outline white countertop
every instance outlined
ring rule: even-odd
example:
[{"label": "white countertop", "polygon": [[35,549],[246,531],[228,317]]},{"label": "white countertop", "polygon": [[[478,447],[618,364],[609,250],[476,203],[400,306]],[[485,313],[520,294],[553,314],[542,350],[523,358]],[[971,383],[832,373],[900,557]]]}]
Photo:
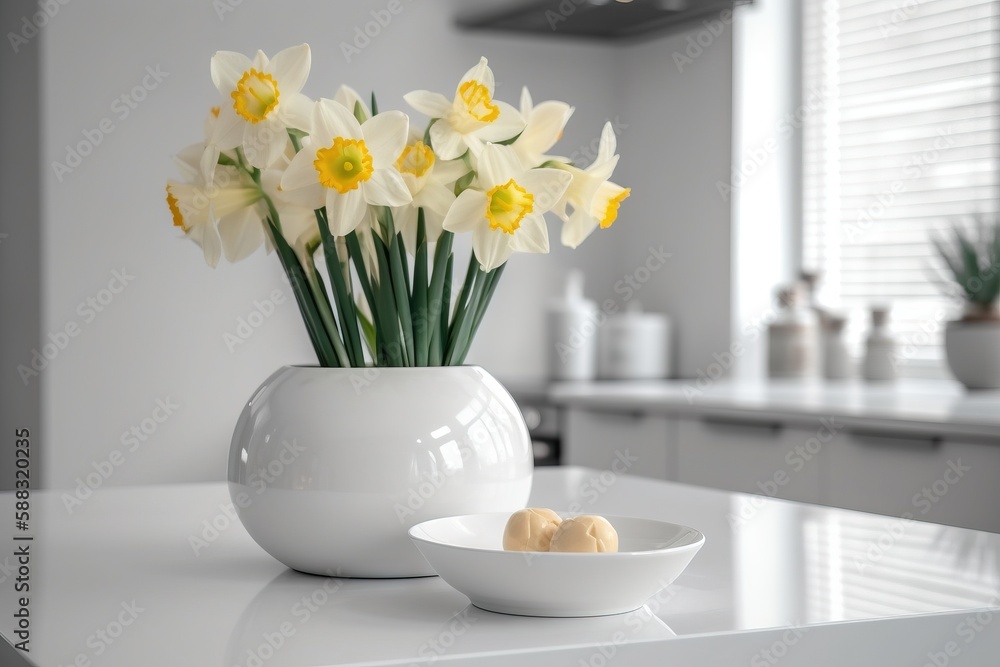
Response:
[{"label": "white countertop", "polygon": [[1000,441],[1000,391],[969,392],[956,382],[941,380],[902,380],[893,383],[873,384],[856,381],[829,382],[813,381],[720,381],[675,380],[671,381],[556,383],[548,390],[553,401],[565,405],[604,410],[658,412],[690,416],[711,415],[731,416],[759,421],[780,420],[792,422],[826,416],[842,417],[849,425],[944,435],[961,435]]},{"label": "white countertop", "polygon": [[[987,665],[1000,649],[1000,535],[761,498],[578,468],[539,469],[530,504],[656,518],[698,527],[707,537],[706,545],[679,579],[637,613],[600,618],[548,619],[507,616],[479,610],[439,579],[369,580],[328,579],[291,572],[260,549],[232,515],[225,484],[178,485],[98,490],[70,515],[56,492],[33,492],[31,559],[31,658],[42,667],[71,664],[112,666],[201,665],[271,667],[456,661],[461,664],[582,665],[639,664],[773,665],[777,655],[784,665],[920,665],[955,641],[959,652],[949,665]],[[14,575],[6,574],[2,583],[2,635],[11,638]],[[10,517],[12,496],[4,493],[2,510]]]}]

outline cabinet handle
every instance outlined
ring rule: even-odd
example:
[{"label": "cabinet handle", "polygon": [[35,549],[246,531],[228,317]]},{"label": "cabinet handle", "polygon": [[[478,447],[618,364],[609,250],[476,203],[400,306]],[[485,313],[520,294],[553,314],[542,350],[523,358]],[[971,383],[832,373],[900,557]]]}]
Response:
[{"label": "cabinet handle", "polygon": [[774,434],[779,433],[784,428],[784,424],[780,422],[756,420],[749,418],[738,418],[715,416],[702,417],[702,423],[707,426],[713,428],[766,430]]},{"label": "cabinet handle", "polygon": [[937,435],[928,435],[924,436],[918,435],[901,434],[896,432],[864,429],[852,429],[848,433],[863,444],[873,446],[915,449],[933,449],[939,447],[942,443],[942,437]]}]

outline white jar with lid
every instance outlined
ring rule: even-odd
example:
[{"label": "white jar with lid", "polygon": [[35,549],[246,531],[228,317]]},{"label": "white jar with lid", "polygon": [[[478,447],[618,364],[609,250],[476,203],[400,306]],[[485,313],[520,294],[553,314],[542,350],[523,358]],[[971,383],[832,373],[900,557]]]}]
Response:
[{"label": "white jar with lid", "polygon": [[583,296],[583,275],[578,269],[570,272],[567,278],[565,298],[551,303],[547,315],[549,341],[548,354],[550,379],[558,381],[580,381],[593,380],[596,375],[596,356],[598,332],[598,313],[596,303]]},{"label": "white jar with lid", "polygon": [[633,380],[664,379],[671,375],[671,340],[669,319],[663,314],[642,312],[638,302],[632,301],[625,312],[610,317],[601,328],[598,359],[598,378],[605,380]]},{"label": "white jar with lid", "polygon": [[894,380],[898,377],[895,362],[896,344],[888,325],[889,315],[889,308],[878,306],[871,309],[871,318],[872,328],[866,341],[863,375],[866,380],[876,382],[886,382]]}]

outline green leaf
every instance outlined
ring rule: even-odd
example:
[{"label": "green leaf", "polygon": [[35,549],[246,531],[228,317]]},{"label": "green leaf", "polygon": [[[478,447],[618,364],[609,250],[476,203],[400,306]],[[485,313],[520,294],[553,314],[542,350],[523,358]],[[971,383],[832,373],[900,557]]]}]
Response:
[{"label": "green leaf", "polygon": [[344,268],[341,263],[336,244],[336,239],[331,234],[325,209],[319,209],[316,213],[328,273],[331,279],[340,325],[340,329],[343,333],[344,343],[352,366],[359,367],[364,366],[364,355],[357,323],[353,298],[348,289],[344,275]]},{"label": "green leaf", "polygon": [[513,143],[520,137],[523,132],[523,130],[513,137],[502,141],[496,142],[500,145],[509,145]]},{"label": "green leaf", "polygon": [[376,283],[377,287],[375,292],[376,308],[373,312],[378,320],[377,333],[381,338],[380,351],[389,366],[405,366],[405,350],[400,337],[399,320],[393,288],[388,257],[389,251],[379,235],[373,235],[375,246],[380,278]]},{"label": "green leaf", "polygon": [[378,106],[376,98],[374,91],[372,91],[371,96],[371,107],[372,115],[378,115]]},{"label": "green leaf", "polygon": [[[438,240],[435,252],[434,261],[428,295],[428,323],[431,328],[430,335],[428,358],[428,364],[432,366],[441,366],[447,337],[451,283],[450,277],[451,272],[453,233],[443,230]],[[436,326],[439,320],[443,322],[443,327]]]},{"label": "green leaf", "polygon": [[433,150],[432,142],[430,133],[430,129],[433,124],[439,120],[437,119],[431,119],[428,124],[425,130],[423,138],[423,143],[429,147]]},{"label": "green leaf", "polygon": [[413,365],[415,358],[413,327],[410,306],[410,296],[407,288],[408,276],[402,264],[401,256],[405,254],[399,235],[394,235],[390,242],[389,255],[391,278],[406,356],[406,365]]},{"label": "green leaf", "polygon": [[364,336],[364,341],[367,345],[370,353],[373,359],[377,359],[376,332],[375,325],[364,314],[359,308],[356,308],[356,312],[363,336]]},{"label": "green leaf", "polygon": [[457,198],[462,192],[470,187],[475,177],[475,172],[471,171],[455,181],[454,192]]},{"label": "green leaf", "polygon": [[362,124],[368,120],[365,110],[360,100],[355,102],[353,110],[353,114],[358,122]]},{"label": "green leaf", "polygon": [[426,237],[424,212],[422,206],[418,211],[418,217],[413,279],[412,302],[413,332],[414,336],[415,366],[426,366],[428,362],[430,330],[431,324],[428,317],[428,308],[427,304],[428,292],[428,245]]},{"label": "green leaf", "polygon": [[321,366],[336,367],[340,365],[337,360],[336,354],[321,322],[308,286],[308,281],[297,257],[272,220],[268,219],[267,224],[280,261],[287,275],[308,333]]}]

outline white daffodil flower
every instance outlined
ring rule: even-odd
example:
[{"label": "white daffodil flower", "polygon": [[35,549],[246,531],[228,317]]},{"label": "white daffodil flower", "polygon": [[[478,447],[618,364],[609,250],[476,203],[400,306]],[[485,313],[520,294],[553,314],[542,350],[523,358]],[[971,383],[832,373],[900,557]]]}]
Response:
[{"label": "white daffodil flower", "polygon": [[[630,194],[630,188],[626,188],[609,181],[620,157],[615,154],[616,139],[611,123],[607,122],[603,129],[596,160],[586,170],[567,165],[558,166],[573,175],[572,183],[553,210],[564,222],[561,234],[561,241],[564,245],[575,249],[599,226],[603,229],[611,226],[617,218],[620,205]],[[572,213],[567,212],[567,206],[572,207]]]},{"label": "white daffodil flower", "polygon": [[567,171],[547,168],[525,169],[512,147],[486,143],[478,159],[478,183],[482,190],[468,189],[461,193],[452,206],[443,223],[444,229],[454,232],[472,232],[473,249],[483,271],[490,271],[504,264],[513,252],[548,253],[549,242],[543,214],[556,204],[569,186],[572,176]]},{"label": "white daffodil flower", "polygon": [[550,160],[569,161],[565,158],[546,155],[547,151],[562,137],[563,131],[575,109],[564,102],[556,101],[545,101],[534,107],[528,88],[524,87],[521,94],[520,112],[526,123],[522,132],[511,145],[527,168],[536,167]]},{"label": "white daffodil flower", "polygon": [[220,228],[228,229],[255,208],[262,196],[261,189],[254,184],[246,182],[235,167],[219,167],[215,173],[215,180],[209,183],[204,180],[199,166],[200,156],[204,149],[204,144],[196,144],[183,150],[177,157],[178,168],[188,178],[188,182],[168,181],[166,188],[166,200],[173,218],[173,224],[184,232],[186,236],[201,247],[207,264],[214,268],[227,247],[227,257],[233,248],[240,244],[228,234],[223,238]]},{"label": "white daffodil flower", "polygon": [[393,213],[396,230],[403,234],[404,243],[410,255],[415,255],[419,207],[424,209],[425,229],[428,242],[436,242],[441,234],[443,221],[455,200],[454,183],[471,170],[463,160],[437,160],[433,151],[419,139],[414,139],[405,148],[395,164],[412,196],[412,202],[406,206],[393,208]]},{"label": "white daffodil flower", "polygon": [[[341,85],[336,92],[333,99],[345,107],[353,114],[357,105],[360,105],[362,111],[363,119],[366,120],[371,117],[372,113],[367,103],[362,99],[357,91],[349,86],[345,85]],[[363,123],[363,120],[358,121]]]},{"label": "white daffodil flower", "polygon": [[508,104],[493,99],[495,85],[494,76],[484,57],[481,61],[464,75],[458,86],[453,100],[449,100],[443,95],[424,90],[412,91],[403,97],[416,110],[438,120],[430,126],[430,137],[435,154],[443,160],[459,158],[468,150],[478,155],[486,142],[497,142],[513,138],[523,130],[525,123],[519,112]]},{"label": "white daffodil flower", "polygon": [[207,178],[211,178],[211,173],[218,158],[218,151],[241,147],[249,164],[261,170],[271,165],[284,152],[288,127],[307,131],[312,102],[300,92],[308,76],[311,64],[311,52],[307,43],[283,50],[270,59],[260,50],[253,60],[237,52],[219,51],[212,57],[211,72],[213,82],[226,101],[222,104],[202,161],[202,168]]},{"label": "white daffodil flower", "polygon": [[405,145],[408,131],[408,117],[397,110],[379,114],[360,124],[349,110],[333,100],[323,99],[314,105],[311,134],[303,139],[302,149],[293,158],[280,182],[283,191],[306,189],[305,197],[314,209],[326,206],[332,235],[343,236],[356,229],[365,218],[368,205],[385,206],[402,206],[411,202],[412,197],[402,177],[394,166]]}]

